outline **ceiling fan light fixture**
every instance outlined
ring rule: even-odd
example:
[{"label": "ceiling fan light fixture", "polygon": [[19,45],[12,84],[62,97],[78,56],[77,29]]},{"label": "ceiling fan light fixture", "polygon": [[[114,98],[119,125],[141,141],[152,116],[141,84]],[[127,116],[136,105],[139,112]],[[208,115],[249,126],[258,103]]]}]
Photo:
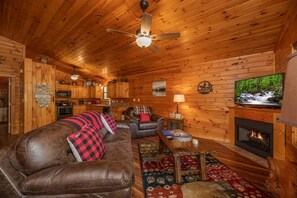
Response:
[{"label": "ceiling fan light fixture", "polygon": [[78,79],[79,75],[75,73],[75,68],[73,65],[73,70],[74,70],[73,74],[70,76],[71,80],[76,81]]},{"label": "ceiling fan light fixture", "polygon": [[137,38],[136,41],[137,45],[142,48],[145,48],[151,45],[152,41],[150,37],[145,36],[141,36]]},{"label": "ceiling fan light fixture", "polygon": [[78,79],[78,75],[76,74],[72,74],[71,76],[71,80],[75,80],[74,81]]}]

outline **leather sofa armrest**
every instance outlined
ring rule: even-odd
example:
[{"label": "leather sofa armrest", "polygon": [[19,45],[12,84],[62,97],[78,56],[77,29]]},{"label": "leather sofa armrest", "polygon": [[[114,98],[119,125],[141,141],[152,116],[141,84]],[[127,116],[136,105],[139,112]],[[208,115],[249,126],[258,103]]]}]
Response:
[{"label": "leather sofa armrest", "polygon": [[130,126],[128,121],[126,120],[116,120],[117,128],[120,129],[130,129]]},{"label": "leather sofa armrest", "polygon": [[138,124],[139,122],[137,118],[135,117],[126,115],[125,118],[126,121],[127,119],[130,123],[134,123]]},{"label": "leather sofa armrest", "polygon": [[151,119],[152,121],[161,122],[159,121],[164,121],[164,117],[159,115],[153,114],[151,115]]},{"label": "leather sofa armrest", "polygon": [[121,162],[115,163],[112,161],[99,160],[101,161],[96,161],[78,162],[51,167],[35,173],[27,177],[24,181],[22,187],[22,192],[27,195],[34,195],[62,194],[73,193],[77,194],[82,193],[87,193],[106,192],[113,191],[130,187],[133,181],[133,169],[129,163]]}]

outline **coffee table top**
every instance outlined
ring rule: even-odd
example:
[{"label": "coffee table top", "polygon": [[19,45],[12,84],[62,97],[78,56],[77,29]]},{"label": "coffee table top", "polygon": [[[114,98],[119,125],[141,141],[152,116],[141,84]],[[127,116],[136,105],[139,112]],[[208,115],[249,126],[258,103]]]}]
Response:
[{"label": "coffee table top", "polygon": [[198,145],[194,145],[191,140],[187,142],[183,142],[176,140],[171,140],[167,139],[167,137],[163,135],[161,130],[157,130],[156,134],[159,136],[160,140],[161,141],[165,144],[173,155],[181,156],[184,155],[194,155],[207,154],[211,152],[209,149],[207,149],[206,145],[201,144],[201,142],[200,141]]}]

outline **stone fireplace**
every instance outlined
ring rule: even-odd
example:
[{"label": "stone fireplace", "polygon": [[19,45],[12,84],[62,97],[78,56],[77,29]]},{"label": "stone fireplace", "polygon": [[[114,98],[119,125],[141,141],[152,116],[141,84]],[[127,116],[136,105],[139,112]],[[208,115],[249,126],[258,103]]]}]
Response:
[{"label": "stone fireplace", "polygon": [[268,157],[269,156],[273,157],[273,124],[264,122],[246,119],[242,118],[237,118],[236,116],[235,121],[235,145],[236,145],[264,158]]}]

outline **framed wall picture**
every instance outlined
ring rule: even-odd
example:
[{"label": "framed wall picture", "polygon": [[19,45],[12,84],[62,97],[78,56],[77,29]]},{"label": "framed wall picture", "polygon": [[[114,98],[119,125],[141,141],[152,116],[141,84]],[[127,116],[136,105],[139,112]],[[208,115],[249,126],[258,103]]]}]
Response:
[{"label": "framed wall picture", "polygon": [[152,85],[152,95],[155,96],[166,96],[166,81],[156,81],[158,82],[153,82]]}]

